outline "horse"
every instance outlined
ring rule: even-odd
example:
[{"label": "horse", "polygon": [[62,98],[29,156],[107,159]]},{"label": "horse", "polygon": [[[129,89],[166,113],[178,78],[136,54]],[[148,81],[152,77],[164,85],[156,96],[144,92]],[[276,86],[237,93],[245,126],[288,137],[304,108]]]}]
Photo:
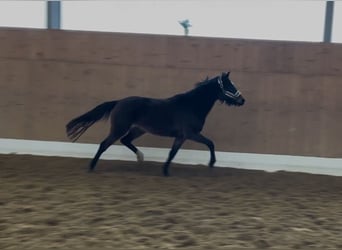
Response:
[{"label": "horse", "polygon": [[144,160],[144,154],[131,142],[146,133],[174,138],[173,144],[167,159],[162,168],[162,172],[164,176],[169,176],[169,167],[171,162],[185,141],[190,140],[204,144],[209,148],[210,156],[209,167],[213,167],[216,161],[214,142],[201,134],[201,132],[208,114],[217,100],[230,106],[241,106],[245,104],[245,99],[229,78],[230,72],[224,72],[213,78],[197,83],[195,87],[187,92],[181,93],[165,99],[159,99],[136,96],[132,96],[117,100],[105,102],[99,105],[82,115],[71,120],[66,126],[66,131],[67,135],[72,141],[76,141],[87,129],[95,123],[101,120],[110,118],[111,126],[109,134],[101,143],[94,157],[90,162],[89,171],[93,171],[102,153],[118,140],[129,149],[136,154],[138,163]]}]

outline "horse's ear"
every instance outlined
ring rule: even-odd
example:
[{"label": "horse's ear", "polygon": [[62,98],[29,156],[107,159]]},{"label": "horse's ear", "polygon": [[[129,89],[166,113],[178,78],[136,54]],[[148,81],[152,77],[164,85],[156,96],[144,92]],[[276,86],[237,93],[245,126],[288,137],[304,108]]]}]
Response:
[{"label": "horse's ear", "polygon": [[222,72],[222,77],[226,77],[229,78],[230,72],[229,71],[227,72]]}]

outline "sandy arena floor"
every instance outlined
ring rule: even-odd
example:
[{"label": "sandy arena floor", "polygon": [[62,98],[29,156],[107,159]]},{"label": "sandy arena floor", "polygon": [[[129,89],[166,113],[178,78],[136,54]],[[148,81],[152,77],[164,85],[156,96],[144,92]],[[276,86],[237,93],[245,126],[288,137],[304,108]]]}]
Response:
[{"label": "sandy arena floor", "polygon": [[342,249],[342,178],[325,176],[281,172],[270,173],[223,168],[209,169],[203,166],[185,166],[173,164],[171,170],[172,177],[167,178],[161,177],[160,163],[145,163],[141,165],[134,162],[100,161],[96,172],[91,174],[85,172],[89,159],[79,159],[52,157],[41,157],[10,155],[0,155],[0,249],[64,249],[231,249]]}]

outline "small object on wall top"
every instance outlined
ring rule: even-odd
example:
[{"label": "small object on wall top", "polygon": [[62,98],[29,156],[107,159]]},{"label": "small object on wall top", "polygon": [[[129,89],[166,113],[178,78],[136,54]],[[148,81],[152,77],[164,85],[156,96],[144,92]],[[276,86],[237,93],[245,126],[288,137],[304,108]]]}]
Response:
[{"label": "small object on wall top", "polygon": [[180,21],[179,20],[179,24],[184,28],[184,35],[187,36],[189,35],[189,27],[192,27],[192,25],[191,25],[189,20],[187,18],[186,20]]}]

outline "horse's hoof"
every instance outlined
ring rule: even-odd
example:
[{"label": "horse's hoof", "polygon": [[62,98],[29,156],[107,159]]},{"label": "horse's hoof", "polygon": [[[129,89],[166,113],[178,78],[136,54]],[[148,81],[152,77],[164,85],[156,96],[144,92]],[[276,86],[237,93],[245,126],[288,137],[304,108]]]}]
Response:
[{"label": "horse's hoof", "polygon": [[214,166],[215,162],[210,163],[208,164],[209,168],[214,168]]},{"label": "horse's hoof", "polygon": [[140,151],[139,150],[136,152],[137,158],[137,160],[140,164],[141,163],[144,161],[144,154]]},{"label": "horse's hoof", "polygon": [[167,169],[163,168],[163,173],[164,177],[169,177],[170,175],[169,176],[169,171]]}]

